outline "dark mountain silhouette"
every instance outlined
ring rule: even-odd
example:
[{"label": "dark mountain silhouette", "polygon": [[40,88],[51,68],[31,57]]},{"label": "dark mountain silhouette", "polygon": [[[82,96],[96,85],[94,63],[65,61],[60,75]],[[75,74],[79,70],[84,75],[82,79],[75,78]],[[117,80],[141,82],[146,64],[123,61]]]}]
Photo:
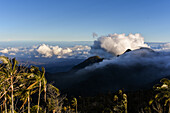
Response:
[{"label": "dark mountain silhouette", "polygon": [[[130,49],[127,49],[122,55],[129,52],[133,50]],[[117,57],[121,56],[121,55],[117,55]]]},{"label": "dark mountain silhouette", "polygon": [[82,69],[95,63],[97,63],[102,62],[104,58],[100,58],[99,56],[93,56],[91,57],[90,57],[81,63],[73,67],[72,70],[77,70]]},{"label": "dark mountain silhouette", "polygon": [[126,53],[132,51],[131,49],[127,49],[124,53]]}]

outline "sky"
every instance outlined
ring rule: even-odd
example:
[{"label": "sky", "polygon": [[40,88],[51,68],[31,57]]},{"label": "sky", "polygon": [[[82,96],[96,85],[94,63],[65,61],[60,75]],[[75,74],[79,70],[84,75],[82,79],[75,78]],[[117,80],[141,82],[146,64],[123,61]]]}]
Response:
[{"label": "sky", "polygon": [[92,35],[93,31],[99,36],[103,36],[114,33],[127,33],[125,34],[134,33],[140,33],[144,37],[146,42],[170,42],[170,0],[0,0],[0,41],[91,41],[95,40]]}]

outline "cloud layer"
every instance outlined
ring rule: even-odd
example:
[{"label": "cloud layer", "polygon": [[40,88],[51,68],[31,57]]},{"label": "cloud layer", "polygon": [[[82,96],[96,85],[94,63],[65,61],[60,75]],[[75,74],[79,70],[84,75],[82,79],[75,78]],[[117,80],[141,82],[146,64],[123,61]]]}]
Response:
[{"label": "cloud layer", "polygon": [[22,57],[44,57],[49,58],[53,57],[60,58],[85,58],[89,57],[89,52],[91,48],[88,46],[77,45],[72,47],[63,47],[63,48],[56,45],[57,46],[52,46],[45,44],[41,44],[41,45],[29,47],[28,48],[22,47],[14,47],[16,48],[11,47],[5,48],[1,48],[0,51],[1,55],[17,56]]},{"label": "cloud layer", "polygon": [[72,58],[81,59],[81,58],[85,59],[91,56],[95,56],[96,55],[105,58],[112,58],[123,53],[128,49],[134,50],[138,49],[142,47],[146,47],[154,49],[156,51],[170,51],[170,43],[144,43],[144,38],[139,34],[131,34],[127,35],[123,34],[118,34],[114,33],[116,34],[110,34],[106,36],[99,37],[98,39],[94,41],[94,45],[93,43],[90,48],[89,44],[88,46],[84,45],[78,45],[78,43],[74,44],[76,45],[70,46],[66,45],[61,47],[57,45],[53,44],[45,44],[33,45],[28,47],[24,47],[24,43],[22,46],[18,47],[13,46],[9,47],[0,47],[0,55],[4,55],[14,57],[26,57],[33,58],[31,57],[39,58],[43,57],[48,58]]}]

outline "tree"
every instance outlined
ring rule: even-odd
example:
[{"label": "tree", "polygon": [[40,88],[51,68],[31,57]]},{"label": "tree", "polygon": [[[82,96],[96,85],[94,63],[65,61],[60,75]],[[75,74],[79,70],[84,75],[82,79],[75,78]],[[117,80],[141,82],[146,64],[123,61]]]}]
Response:
[{"label": "tree", "polygon": [[77,99],[76,98],[72,98],[74,99],[70,102],[72,102],[72,106],[76,108],[76,113],[77,113]]},{"label": "tree", "polygon": [[61,96],[60,93],[59,89],[52,85],[53,84],[48,84],[47,87],[47,98],[48,106],[48,110],[53,112],[54,113],[56,112],[59,113],[62,111],[63,100],[65,99],[65,96]]},{"label": "tree", "polygon": [[[2,63],[0,63],[0,100],[1,112],[6,112],[4,113],[12,112],[10,113],[19,112],[25,112],[25,107],[24,107],[27,103],[27,112],[30,113],[36,110],[37,113],[42,112],[42,108],[44,112],[51,111],[49,110],[51,107],[53,112],[61,112],[63,103],[63,99],[66,97],[61,97],[60,94],[59,89],[54,86],[51,84],[47,84],[47,81],[45,77],[45,69],[43,68],[42,67],[41,72],[38,67],[33,66],[30,68],[19,65],[15,58],[13,59],[12,60],[4,56],[0,56],[0,61],[1,59]],[[37,106],[35,103],[31,104],[31,98],[35,96],[37,96],[36,95],[38,91],[38,101]],[[44,107],[40,107],[40,101],[44,102]],[[41,99],[41,93],[44,92],[44,97],[42,101]],[[14,106],[18,106],[16,107],[14,109]],[[48,110],[47,107],[49,108]]]},{"label": "tree", "polygon": [[[149,104],[153,106],[152,107],[154,110],[159,112],[160,110],[158,109],[161,109],[161,104],[163,109],[164,108],[165,108],[164,111],[164,112],[168,111],[168,113],[170,113],[170,81],[169,79],[164,78],[160,80],[161,84],[156,84],[153,88],[156,93],[155,98],[150,101]],[[168,106],[169,110],[166,110],[166,106],[167,108]],[[156,105],[156,106],[154,105],[155,103]]]},{"label": "tree", "polygon": [[[12,60],[11,60],[4,56],[0,56],[0,60],[3,62],[4,66],[1,71],[0,70],[1,76],[5,77],[2,79],[4,79],[6,83],[4,83],[5,87],[4,85],[4,91],[5,101],[7,101],[6,95],[8,95],[5,93],[10,92],[11,94],[11,99],[10,97],[11,101],[11,113],[14,113],[14,85],[18,80],[19,77],[17,76],[21,76],[18,74],[20,74],[17,70],[18,66],[17,65],[18,63],[14,57]],[[5,104],[6,108],[5,106],[5,112],[7,112],[7,107]],[[7,88],[8,86],[8,90],[6,90]]]},{"label": "tree", "polygon": [[113,111],[116,112],[123,113],[127,113],[127,95],[125,93],[124,94],[122,90],[119,90],[118,95],[115,95],[113,100],[114,102]]},{"label": "tree", "polygon": [[[45,86],[41,84],[45,84],[46,84],[46,82],[45,80],[45,83],[44,82],[44,78],[46,80],[45,78],[45,70],[43,67],[41,72],[38,67],[32,66],[31,67],[30,71],[35,74],[36,74],[36,79],[38,82],[38,89],[39,87],[38,96],[38,102],[37,109],[37,113],[39,113],[40,103],[41,92],[41,88],[42,86],[46,87]],[[45,95],[45,94],[44,93],[44,95]],[[46,112],[46,111],[45,110],[45,112]]]},{"label": "tree", "polygon": [[30,102],[31,98],[31,95],[35,94],[38,90],[37,87],[38,82],[36,78],[37,78],[35,74],[31,73],[32,74],[28,74],[27,79],[24,79],[23,82],[25,83],[23,89],[21,89],[20,96],[21,94],[21,99],[23,102],[23,103],[20,109],[22,109],[27,102],[28,105],[28,113],[30,113],[31,105],[30,107],[31,100]]}]

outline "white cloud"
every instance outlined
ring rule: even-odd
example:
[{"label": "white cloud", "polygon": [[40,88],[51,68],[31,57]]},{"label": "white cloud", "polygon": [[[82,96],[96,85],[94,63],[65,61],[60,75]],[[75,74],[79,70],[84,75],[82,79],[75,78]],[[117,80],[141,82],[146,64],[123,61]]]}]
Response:
[{"label": "white cloud", "polygon": [[58,46],[51,46],[43,44],[44,45],[40,45],[36,50],[41,56],[42,54],[42,57],[51,57],[56,56],[58,58],[69,58],[78,57],[82,58],[80,57],[85,57],[89,55],[88,52],[90,51],[90,47],[86,46],[78,45],[73,47],[67,48],[69,47],[62,48]]},{"label": "white cloud", "polygon": [[9,51],[12,52],[18,52],[20,50],[17,48],[10,48]]},{"label": "white cloud", "polygon": [[67,54],[72,52],[73,51],[69,48],[61,48],[57,46],[53,47],[52,46],[52,50],[54,54],[55,55],[62,55]]},{"label": "white cloud", "polygon": [[53,55],[51,48],[47,45],[44,44],[40,46],[37,50],[38,53],[43,55],[45,57],[52,57]]},{"label": "white cloud", "polygon": [[166,43],[166,44],[161,45],[161,49],[164,50],[170,50],[170,43]]},{"label": "white cloud", "polygon": [[3,53],[8,53],[8,49],[4,48],[6,49],[1,50],[0,52]]},{"label": "white cloud", "polygon": [[6,53],[6,54],[10,52],[18,52],[20,50],[17,48],[6,48],[2,50],[0,50],[1,53]]},{"label": "white cloud", "polygon": [[104,36],[100,37],[95,41],[94,40],[94,45],[92,47],[92,53],[95,52],[96,52],[95,54],[99,53],[99,57],[101,54],[105,54],[106,52],[110,53],[114,55],[120,55],[124,53],[127,49],[129,49],[133,50],[138,49],[142,47],[149,47],[148,45],[144,43],[144,38],[139,34],[130,34],[127,36],[124,34],[118,34],[114,33],[116,34],[109,34],[108,36]]},{"label": "white cloud", "polygon": [[55,47],[52,47],[53,53],[56,55],[58,55],[62,50],[63,49],[57,46],[53,46]]},{"label": "white cloud", "polygon": [[9,53],[9,55],[17,55],[14,53]]}]

